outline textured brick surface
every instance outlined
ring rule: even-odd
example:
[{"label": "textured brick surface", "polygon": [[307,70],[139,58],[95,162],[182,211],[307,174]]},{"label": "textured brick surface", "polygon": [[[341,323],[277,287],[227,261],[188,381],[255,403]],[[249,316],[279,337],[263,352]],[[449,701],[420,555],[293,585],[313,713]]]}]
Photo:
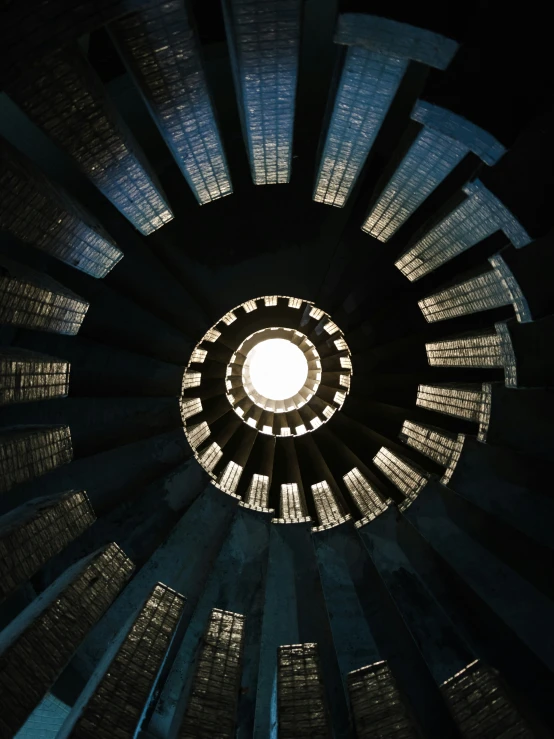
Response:
[{"label": "textured brick surface", "polygon": [[70,462],[73,456],[71,436],[69,426],[57,426],[17,427],[0,434],[0,492],[6,492],[17,484],[22,483],[44,474],[59,466]]},{"label": "textured brick surface", "polygon": [[0,256],[0,323],[25,328],[70,335],[77,335],[90,304],[46,275]]},{"label": "textured brick surface", "polygon": [[354,671],[348,674],[348,688],[356,732],[357,739],[416,739],[419,735],[406,708],[393,676],[386,662],[382,661]]},{"label": "textured brick surface", "polygon": [[87,223],[80,207],[43,175],[33,163],[0,138],[0,229],[8,232],[24,243],[29,244],[94,277],[104,277],[123,256],[121,252],[99,224]]},{"label": "textured brick surface", "polygon": [[280,739],[300,739],[305,736],[314,739],[330,739],[331,734],[329,728],[324,689],[320,672],[317,644],[307,643],[281,646],[278,651],[278,722]]},{"label": "textured brick surface", "polygon": [[512,703],[504,689],[495,670],[476,660],[443,684],[441,689],[449,709],[457,725],[463,739],[533,739],[534,735]]},{"label": "textured brick surface", "polygon": [[88,701],[70,736],[82,739],[126,739],[134,736],[139,721],[180,619],[185,601],[183,596],[159,582],[155,587],[135,621],[100,683]]},{"label": "textured brick surface", "polygon": [[33,501],[0,519],[0,601],[6,597],[39,570],[41,566],[76,538],[94,522],[96,517],[85,492],[79,491],[70,491],[58,497],[44,498]]},{"label": "textured brick surface", "polygon": [[8,94],[35,124],[61,149],[75,161],[82,170],[117,208],[144,234],[149,234],[173,218],[153,179],[153,175],[132,137],[110,103],[101,84],[77,47],[70,47],[42,58],[39,63],[28,69],[23,78],[7,89]]},{"label": "textured brick surface", "polygon": [[68,395],[70,367],[69,363],[62,360],[22,349],[11,347],[0,350],[0,406],[21,402],[27,402],[64,397]]},{"label": "textured brick surface", "polygon": [[[70,580],[60,592],[49,600],[47,590],[44,598],[45,604],[32,622],[16,635],[0,656],[0,736],[9,737],[16,733],[53,684],[91,628],[96,624],[117,596],[132,573],[134,566],[117,545],[112,543],[89,558],[71,574]],[[24,611],[20,618],[26,618]]]},{"label": "textured brick surface", "polygon": [[191,694],[184,719],[179,734],[180,739],[211,739],[215,737],[222,739],[231,739],[235,736],[236,714],[241,678],[241,670],[245,620],[242,615],[217,609],[213,609],[203,640]]}]

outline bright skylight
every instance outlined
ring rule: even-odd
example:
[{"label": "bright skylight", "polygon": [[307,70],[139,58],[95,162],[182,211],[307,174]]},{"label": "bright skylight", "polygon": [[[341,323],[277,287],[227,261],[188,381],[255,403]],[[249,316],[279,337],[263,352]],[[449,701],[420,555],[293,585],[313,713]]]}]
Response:
[{"label": "bright skylight", "polygon": [[261,395],[272,400],[282,400],[290,398],[298,393],[304,385],[308,374],[308,364],[303,352],[293,343],[285,339],[269,339],[255,345],[248,355],[247,360],[250,372],[250,378],[255,390]]}]

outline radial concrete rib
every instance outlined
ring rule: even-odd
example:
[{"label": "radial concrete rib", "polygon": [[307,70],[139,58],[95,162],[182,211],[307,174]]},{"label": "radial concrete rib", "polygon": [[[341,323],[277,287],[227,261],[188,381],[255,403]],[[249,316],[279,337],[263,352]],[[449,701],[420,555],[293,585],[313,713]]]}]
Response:
[{"label": "radial concrete rib", "polygon": [[240,680],[241,688],[236,719],[236,736],[240,739],[251,739],[253,732],[255,701],[258,679],[261,634],[269,541],[270,514],[263,515],[242,507],[238,507],[228,533],[210,572],[206,579],[205,586],[192,615],[187,629],[165,681],[163,689],[149,722],[148,729],[156,738],[174,734],[181,725],[189,702],[194,676],[194,658],[210,618],[210,614],[214,605],[227,611],[248,614],[248,620],[244,635],[244,647]]},{"label": "radial concrete rib", "polygon": [[60,552],[70,543],[94,523],[96,516],[85,491],[69,491],[56,496],[40,498],[20,507],[0,518],[0,603],[31,577],[51,558]]},{"label": "radial concrete rib", "polygon": [[113,543],[73,565],[49,588],[31,603],[2,633],[0,639],[0,660],[2,687],[0,694],[0,733],[9,738],[16,733],[56,680],[81,642],[110,606],[133,572],[134,566],[117,545]]},{"label": "radial concrete rib", "polygon": [[119,735],[131,737],[135,735],[180,620],[185,600],[183,596],[161,583],[157,583],[138,614],[134,618],[130,626],[126,625],[110,647],[64,723],[58,735],[59,739],[90,739],[111,739]]}]

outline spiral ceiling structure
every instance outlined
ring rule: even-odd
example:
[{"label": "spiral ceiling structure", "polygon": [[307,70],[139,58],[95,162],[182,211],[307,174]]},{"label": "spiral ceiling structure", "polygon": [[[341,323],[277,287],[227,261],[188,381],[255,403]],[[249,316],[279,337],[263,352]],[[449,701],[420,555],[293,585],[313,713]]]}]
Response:
[{"label": "spiral ceiling structure", "polygon": [[554,736],[553,434],[554,320],[552,225],[553,108],[549,24],[533,7],[500,10],[485,2],[420,6],[351,0],[104,0],[95,3],[29,0],[0,7],[0,739],[186,739],[366,739],[539,739]]}]

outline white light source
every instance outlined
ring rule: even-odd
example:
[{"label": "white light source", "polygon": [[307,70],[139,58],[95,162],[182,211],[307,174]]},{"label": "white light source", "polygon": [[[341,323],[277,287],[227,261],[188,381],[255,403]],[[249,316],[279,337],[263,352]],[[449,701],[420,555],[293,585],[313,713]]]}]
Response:
[{"label": "white light source", "polygon": [[270,339],[261,342],[252,348],[248,354],[245,366],[249,367],[250,380],[255,390],[261,395],[272,400],[282,400],[293,397],[301,390],[305,383],[308,375],[308,363],[301,349],[291,342],[285,339]]}]

